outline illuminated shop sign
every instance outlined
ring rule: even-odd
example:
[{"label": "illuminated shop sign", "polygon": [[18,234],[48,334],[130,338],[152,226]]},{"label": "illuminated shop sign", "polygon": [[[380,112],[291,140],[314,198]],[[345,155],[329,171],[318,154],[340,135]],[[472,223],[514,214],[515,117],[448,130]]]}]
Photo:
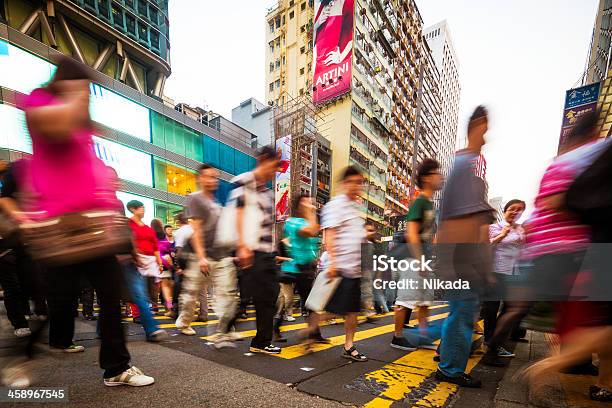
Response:
[{"label": "illuminated shop sign", "polygon": [[152,164],[152,156],[111,141],[94,136],[93,138],[95,154],[107,165],[114,168],[120,178],[126,180],[152,187],[153,187]]}]

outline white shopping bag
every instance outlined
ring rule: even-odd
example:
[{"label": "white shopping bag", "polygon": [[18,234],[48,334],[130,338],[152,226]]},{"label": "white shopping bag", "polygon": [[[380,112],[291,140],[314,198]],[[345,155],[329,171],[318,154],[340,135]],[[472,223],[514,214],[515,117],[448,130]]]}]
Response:
[{"label": "white shopping bag", "polygon": [[342,278],[340,277],[329,278],[327,274],[327,269],[318,275],[315,280],[312,288],[305,304],[306,308],[314,312],[320,312],[324,310],[332,296],[336,290]]}]

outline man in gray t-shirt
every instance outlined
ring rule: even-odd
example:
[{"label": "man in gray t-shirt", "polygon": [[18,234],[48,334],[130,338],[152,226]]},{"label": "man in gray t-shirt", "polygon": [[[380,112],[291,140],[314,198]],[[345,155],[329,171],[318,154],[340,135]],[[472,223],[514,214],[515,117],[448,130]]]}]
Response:
[{"label": "man in gray t-shirt", "polygon": [[[222,208],[215,198],[215,192],[218,186],[218,170],[205,164],[200,167],[198,180],[202,190],[192,194],[188,197],[187,212],[187,217],[192,220],[193,233],[192,240],[193,253],[184,274],[180,299],[180,315],[175,323],[184,335],[195,335],[196,331],[190,327],[193,320],[196,299],[202,288],[210,282],[215,288],[215,310],[219,320],[217,332],[208,339],[217,345],[235,339],[229,331],[230,324],[234,319],[236,312],[237,276],[233,258],[228,249],[215,246],[215,233]],[[201,302],[201,308],[207,308],[206,302]]]}]

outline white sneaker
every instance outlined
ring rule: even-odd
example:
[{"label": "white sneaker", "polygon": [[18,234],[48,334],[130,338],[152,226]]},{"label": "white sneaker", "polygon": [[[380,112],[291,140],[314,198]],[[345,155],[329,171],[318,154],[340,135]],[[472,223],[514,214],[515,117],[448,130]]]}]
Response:
[{"label": "white sneaker", "polygon": [[193,328],[189,327],[185,327],[185,328],[180,329],[180,332],[185,335],[190,336],[192,336],[196,334],[196,332]]},{"label": "white sneaker", "polygon": [[6,387],[15,388],[26,388],[31,385],[31,381],[28,375],[28,371],[29,362],[25,362],[20,364],[12,364],[1,370],[0,375],[2,385]]},{"label": "white sneaker", "polygon": [[287,315],[283,318],[285,321],[292,322],[296,320],[293,316],[289,315]]},{"label": "white sneaker", "polygon": [[137,387],[150,385],[155,382],[154,378],[146,375],[139,369],[133,366],[126,370],[122,373],[114,377],[108,378],[104,378],[104,385],[109,386],[114,386],[127,385]]},{"label": "white sneaker", "polygon": [[242,338],[244,338],[242,334],[236,331],[231,331],[226,334],[226,336],[232,341],[239,341],[244,339]]},{"label": "white sneaker", "polygon": [[29,336],[32,334],[30,329],[28,328],[19,328],[14,331],[15,336],[20,338]]}]

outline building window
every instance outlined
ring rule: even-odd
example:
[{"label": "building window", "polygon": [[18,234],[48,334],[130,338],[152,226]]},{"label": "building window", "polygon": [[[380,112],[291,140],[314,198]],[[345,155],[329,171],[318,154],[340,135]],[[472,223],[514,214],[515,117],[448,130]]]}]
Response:
[{"label": "building window", "polygon": [[276,29],[280,28],[281,24],[281,20],[280,16],[277,16],[276,19]]},{"label": "building window", "polygon": [[151,6],[149,8],[149,16],[150,20],[153,24],[157,25],[159,24],[158,19],[158,13],[156,9]]},{"label": "building window", "polygon": [[286,65],[286,59],[284,55],[282,58],[282,62],[283,66]]},{"label": "building window", "polygon": [[300,7],[302,12],[303,11],[306,9],[306,2],[303,2]]},{"label": "building window", "polygon": [[275,81],[275,85],[276,89],[279,89],[280,87],[280,79],[278,79]]},{"label": "building window", "polygon": [[304,68],[301,68],[300,71],[300,75],[304,75]]},{"label": "building window", "polygon": [[114,25],[122,30],[124,30],[125,29],[124,24],[123,12],[116,6],[114,4],[112,7],[112,13],[113,21]]},{"label": "building window", "polygon": [[133,9],[134,7],[134,0],[124,0],[125,5],[128,7]]},{"label": "building window", "polygon": [[273,53],[274,51],[274,43],[272,40],[269,44],[270,48],[270,53]]},{"label": "building window", "polygon": [[138,3],[138,12],[140,16],[146,19],[148,17],[147,14],[147,5],[145,0],[139,0]]},{"label": "building window", "polygon": [[272,63],[270,63],[269,67],[269,71],[272,72],[274,71],[274,64]]},{"label": "building window", "polygon": [[312,70],[312,63],[308,63],[308,72],[311,72]]},{"label": "building window", "polygon": [[132,16],[128,15],[126,15],[126,27],[128,34],[130,34],[133,36],[137,35],[136,34],[136,25],[135,20]]},{"label": "building window", "polygon": [[300,30],[302,33],[305,32],[305,25],[302,25],[300,28]]},{"label": "building window", "polygon": [[271,21],[269,23],[269,29],[270,33],[273,33],[274,31],[274,23],[275,22]]},{"label": "building window", "polygon": [[290,0],[289,5],[289,7],[293,7],[294,5],[294,0]]},{"label": "building window", "polygon": [[293,19],[295,14],[294,11],[291,11],[289,14],[289,19]]},{"label": "building window", "polygon": [[274,91],[274,84],[273,82],[269,84],[269,91],[272,92]]},{"label": "building window", "polygon": [[299,91],[299,95],[302,96],[304,95],[304,89],[300,89]]},{"label": "building window", "polygon": [[276,37],[275,44],[276,42],[276,47],[280,47],[280,37],[278,37],[277,39]]},{"label": "building window", "polygon": [[275,62],[275,67],[276,69],[280,68],[280,59],[277,59]]},{"label": "building window", "polygon": [[300,49],[300,53],[303,54],[305,53],[305,48],[303,45]]}]

